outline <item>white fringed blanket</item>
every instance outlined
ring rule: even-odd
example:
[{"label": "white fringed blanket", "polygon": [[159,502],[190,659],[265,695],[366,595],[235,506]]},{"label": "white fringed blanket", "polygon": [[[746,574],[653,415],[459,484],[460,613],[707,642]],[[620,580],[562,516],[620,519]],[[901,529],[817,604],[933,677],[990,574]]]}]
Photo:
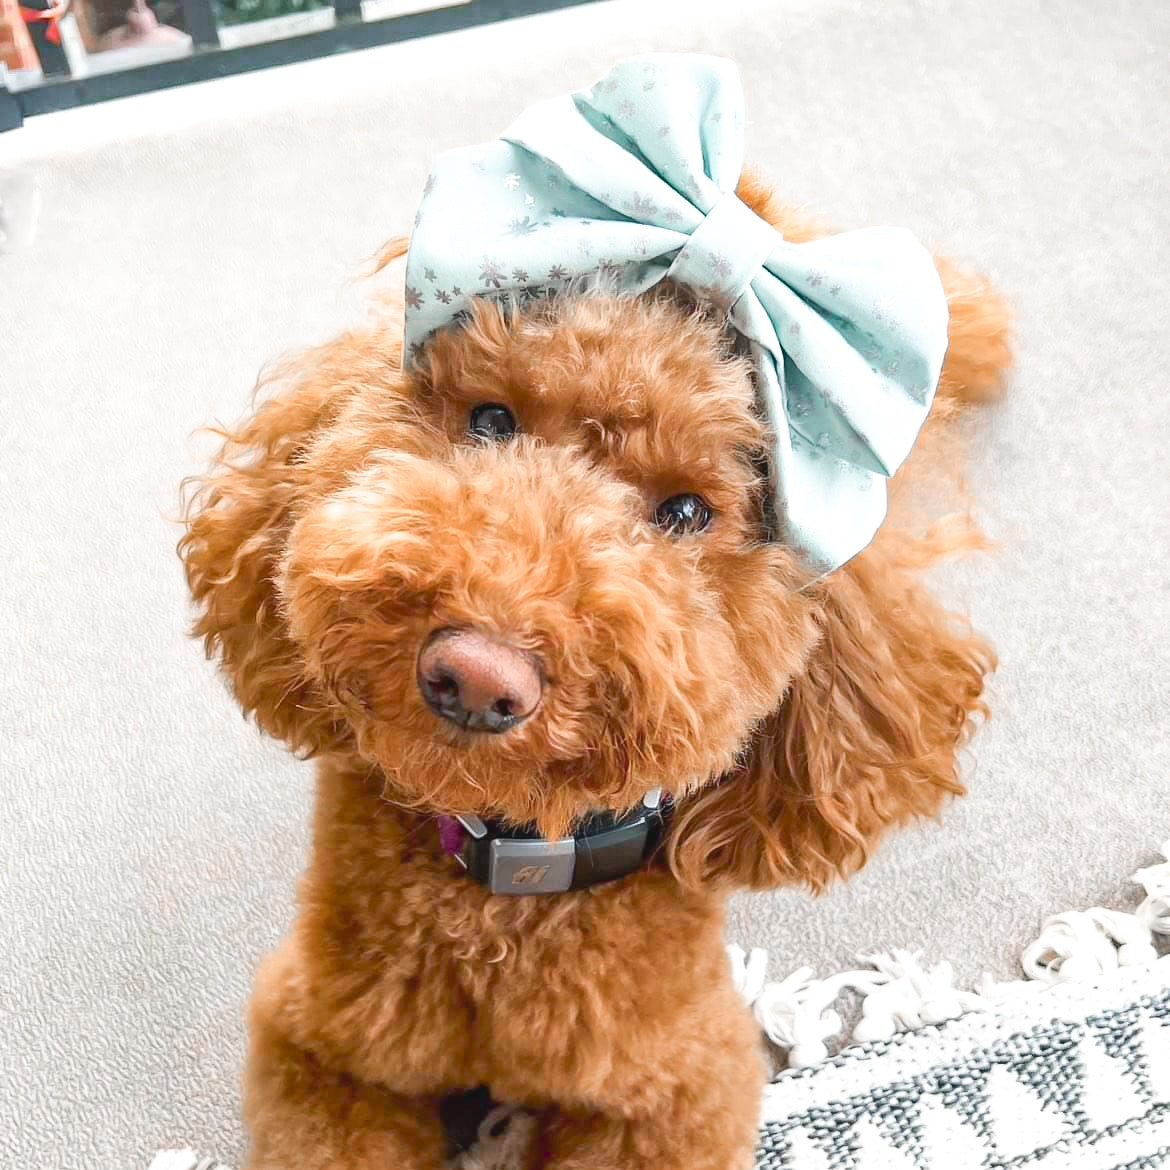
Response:
[{"label": "white fringed blanket", "polygon": [[1146,1170],[1170,1164],[1170,960],[1169,956],[1149,965],[1123,968],[1090,984],[1066,983],[1021,996],[993,1011],[975,1012],[890,1039],[852,1046],[817,1066],[785,1072],[765,1092],[758,1170],[1024,1170]]}]

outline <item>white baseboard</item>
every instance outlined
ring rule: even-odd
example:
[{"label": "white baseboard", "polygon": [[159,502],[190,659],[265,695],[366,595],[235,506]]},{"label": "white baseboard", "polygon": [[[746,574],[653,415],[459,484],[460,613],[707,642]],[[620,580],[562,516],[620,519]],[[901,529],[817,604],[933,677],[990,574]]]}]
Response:
[{"label": "white baseboard", "polygon": [[455,7],[470,4],[473,0],[362,0],[361,5],[363,21],[375,21],[422,12]]},{"label": "white baseboard", "polygon": [[219,26],[219,40],[222,48],[229,49],[274,41],[326,30],[334,27],[336,23],[335,11],[330,5],[317,9],[249,22]]}]

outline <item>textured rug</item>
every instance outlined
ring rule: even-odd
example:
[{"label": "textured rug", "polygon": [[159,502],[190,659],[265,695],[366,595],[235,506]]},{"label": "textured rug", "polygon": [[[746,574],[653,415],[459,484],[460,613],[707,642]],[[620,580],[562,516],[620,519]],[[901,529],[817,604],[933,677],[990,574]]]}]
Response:
[{"label": "textured rug", "polygon": [[972,1014],[891,1039],[850,1047],[821,1065],[785,1073],[766,1090],[757,1167],[761,1170],[952,1170],[1027,1168],[1031,1170],[1142,1170],[1170,1164],[1170,957],[1149,966],[1124,969],[1105,981],[1086,985],[1064,984],[1021,999],[1002,1012]]},{"label": "textured rug", "polygon": [[[817,980],[806,967],[778,983],[766,982],[766,955],[728,948],[738,986],[768,1038],[786,1052],[790,1068],[765,1089],[757,1170],[1001,1170],[1017,1167],[1033,1170],[1147,1170],[1170,1161],[1170,956],[1158,958],[1157,941],[1170,934],[1170,844],[1169,840],[1160,847],[1165,861],[1132,874],[1146,896],[1132,912],[1099,907],[1053,915],[1021,956],[1022,980],[1000,983],[986,976],[975,990],[961,990],[949,962],[925,967],[917,954],[900,951],[866,958],[862,968]],[[847,993],[861,998],[848,1029],[842,1010]],[[830,1057],[829,1048],[846,1029],[854,1042]]]}]

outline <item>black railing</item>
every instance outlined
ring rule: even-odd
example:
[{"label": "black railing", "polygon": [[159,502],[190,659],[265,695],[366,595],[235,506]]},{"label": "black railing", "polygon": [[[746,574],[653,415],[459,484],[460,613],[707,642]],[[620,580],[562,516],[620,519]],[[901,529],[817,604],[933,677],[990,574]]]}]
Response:
[{"label": "black railing", "polygon": [[10,92],[0,82],[0,131],[20,125],[23,119],[35,115],[209,79],[441,33],[589,3],[594,0],[481,0],[384,19],[363,20],[361,0],[335,0],[336,25],[321,31],[227,49],[220,47],[219,26],[211,0],[181,0],[183,19],[194,46],[190,55],[137,67],[74,78],[66,75],[46,76],[42,82]]}]

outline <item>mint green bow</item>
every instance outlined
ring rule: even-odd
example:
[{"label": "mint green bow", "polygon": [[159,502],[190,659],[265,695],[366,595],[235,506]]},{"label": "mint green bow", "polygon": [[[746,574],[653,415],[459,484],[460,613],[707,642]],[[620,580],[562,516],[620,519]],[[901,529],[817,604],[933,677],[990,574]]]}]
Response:
[{"label": "mint green bow", "polygon": [[618,289],[637,293],[667,278],[683,284],[726,312],[728,323],[750,343],[764,409],[774,437],[771,466],[781,538],[818,574],[844,563],[869,543],[886,513],[885,480],[904,462],[929,411],[947,344],[948,305],[930,254],[905,230],[886,227],[849,232],[802,244],[790,243],[735,196],[743,159],[743,98],[735,65],[711,56],[662,54],[626,59],[590,90],[535,104],[498,141],[437,156],[424,192],[407,261],[405,337],[409,362],[417,361],[429,335],[453,323],[475,297],[546,295],[596,273]]}]

